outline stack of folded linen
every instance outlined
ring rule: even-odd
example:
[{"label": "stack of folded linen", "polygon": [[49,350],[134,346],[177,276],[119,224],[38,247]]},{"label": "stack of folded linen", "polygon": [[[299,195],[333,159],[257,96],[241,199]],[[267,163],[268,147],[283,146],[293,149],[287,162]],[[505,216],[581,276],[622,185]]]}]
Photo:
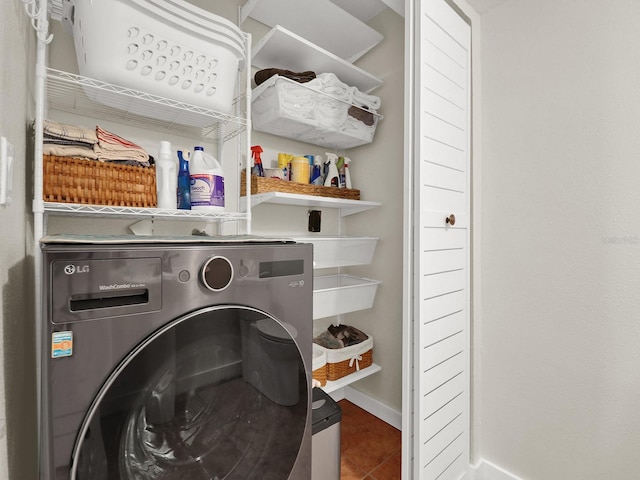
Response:
[{"label": "stack of folded linen", "polygon": [[98,141],[95,130],[90,129],[78,126],[67,125],[48,120],[44,120],[43,125],[43,154],[47,155],[75,157],[93,159],[99,158],[93,148]]},{"label": "stack of folded linen", "polygon": [[113,163],[140,166],[150,166],[153,162],[153,158],[141,147],[121,137],[98,126],[94,129],[64,124],[49,120],[43,120],[43,155],[83,158]]},{"label": "stack of folded linen", "polygon": [[141,147],[117,135],[107,131],[97,125],[96,132],[98,141],[94,147],[99,161],[123,163],[129,165],[149,166],[151,164],[149,154]]}]

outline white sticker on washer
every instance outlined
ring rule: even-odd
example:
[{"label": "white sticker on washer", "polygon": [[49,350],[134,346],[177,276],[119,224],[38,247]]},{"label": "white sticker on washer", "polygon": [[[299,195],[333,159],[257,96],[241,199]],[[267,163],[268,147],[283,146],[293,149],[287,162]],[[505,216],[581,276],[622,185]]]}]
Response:
[{"label": "white sticker on washer", "polygon": [[73,333],[70,331],[65,331],[61,332],[52,332],[52,350],[51,352],[52,358],[68,357],[72,355],[73,347]]}]

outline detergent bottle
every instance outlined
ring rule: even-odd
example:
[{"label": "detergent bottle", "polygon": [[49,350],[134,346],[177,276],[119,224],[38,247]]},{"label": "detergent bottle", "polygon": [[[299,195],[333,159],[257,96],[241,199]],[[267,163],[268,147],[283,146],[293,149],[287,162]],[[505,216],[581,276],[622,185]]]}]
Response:
[{"label": "detergent bottle", "polygon": [[176,209],[176,204],[177,165],[172,157],[170,141],[160,141],[160,149],[156,165],[157,207],[165,209]]},{"label": "detergent bottle", "polygon": [[221,165],[212,155],[205,154],[203,146],[196,146],[189,162],[190,178],[191,210],[224,211],[225,204],[224,193],[224,174]]}]

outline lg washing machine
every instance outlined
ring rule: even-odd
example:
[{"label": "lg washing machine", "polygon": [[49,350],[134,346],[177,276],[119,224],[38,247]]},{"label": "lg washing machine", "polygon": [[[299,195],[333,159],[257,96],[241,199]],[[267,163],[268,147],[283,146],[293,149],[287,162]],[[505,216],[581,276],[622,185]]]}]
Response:
[{"label": "lg washing machine", "polygon": [[43,302],[41,382],[40,468],[42,480],[309,480],[311,468],[312,245],[243,237],[234,242],[203,239],[181,242],[176,238],[141,239],[54,237],[43,241]]}]

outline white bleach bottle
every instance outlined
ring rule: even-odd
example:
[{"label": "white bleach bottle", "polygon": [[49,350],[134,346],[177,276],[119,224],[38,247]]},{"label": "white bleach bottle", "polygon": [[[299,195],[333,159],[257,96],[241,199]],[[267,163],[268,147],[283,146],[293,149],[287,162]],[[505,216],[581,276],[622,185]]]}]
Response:
[{"label": "white bleach bottle", "polygon": [[224,187],[224,174],[221,165],[212,155],[205,154],[203,146],[196,146],[192,155],[189,161],[190,177],[191,205],[191,210],[204,210],[221,212],[225,210]]},{"label": "white bleach bottle", "polygon": [[173,157],[170,142],[166,141],[161,141],[159,155],[156,164],[157,207],[165,209],[176,209],[177,205],[176,197],[177,181],[177,164]]}]

